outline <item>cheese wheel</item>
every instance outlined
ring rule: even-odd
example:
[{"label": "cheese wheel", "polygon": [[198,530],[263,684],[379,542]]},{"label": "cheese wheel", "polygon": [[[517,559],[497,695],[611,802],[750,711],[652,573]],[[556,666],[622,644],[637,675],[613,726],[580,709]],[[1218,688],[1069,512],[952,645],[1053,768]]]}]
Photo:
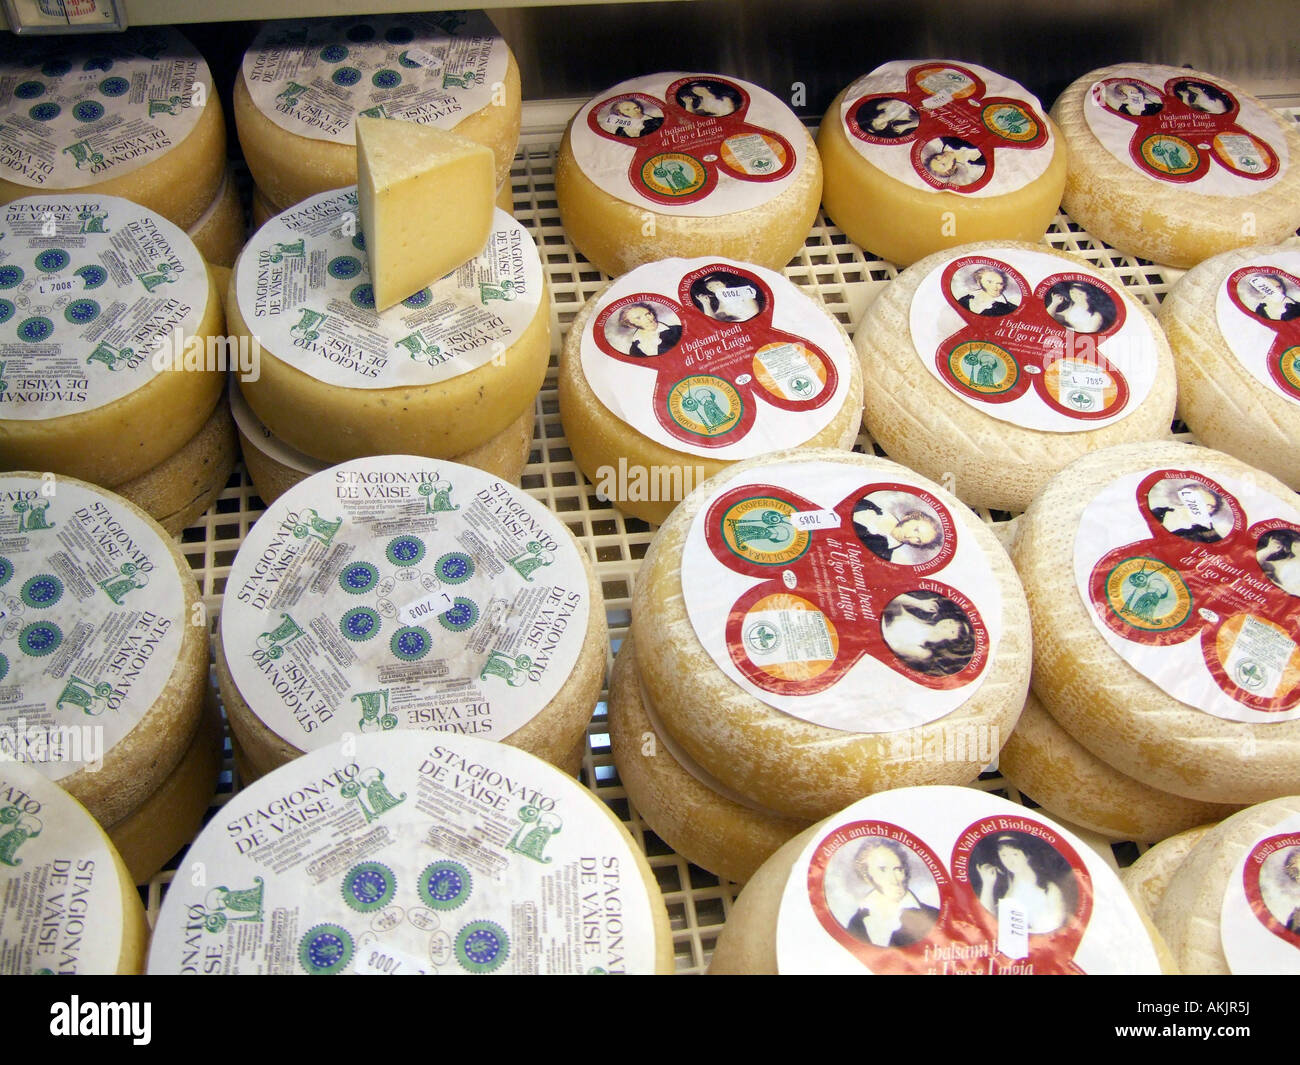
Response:
[{"label": "cheese wheel", "polygon": [[[406,735],[359,735],[349,755],[331,745],[248,786],[224,805],[221,820],[200,834],[186,857],[210,872],[205,884],[179,877],[170,887],[157,921],[148,961],[150,973],[472,973],[669,973],[673,966],[672,932],[655,876],[626,829],[603,803],[564,773],[521,751],[468,736]],[[276,824],[291,825],[305,846],[270,863]]]},{"label": "cheese wheel", "polygon": [[1058,129],[1045,115],[1038,99],[1017,83],[981,66],[939,60],[888,62],[845,88],[833,101],[821,124],[817,142],[825,170],[823,203],[829,216],[854,242],[891,262],[907,265],[944,248],[984,240],[1039,241],[1055,216],[1065,183],[1066,153]]},{"label": "cheese wheel", "polygon": [[686,757],[663,729],[643,697],[631,637],[627,638],[616,657],[610,681],[608,719],[612,756],[629,799],[650,828],[685,859],[727,880],[743,884],[784,843],[807,827],[807,823],[763,810],[738,796],[720,791],[716,783]]},{"label": "cheese wheel", "polygon": [[1173,971],[1160,939],[1104,860],[1070,832],[1043,815],[972,788],[918,787],[885,792],[862,799],[801,833],[775,853],[740,892],[717,944],[708,970],[712,974],[943,974],[986,975],[1159,973]]},{"label": "cheese wheel", "polygon": [[[0,330],[6,353],[0,397],[0,463],[10,469],[31,468],[77,477],[110,487],[128,482],[176,453],[198,432],[213,410],[223,385],[223,373],[207,365],[206,353],[222,330],[222,307],[215,283],[190,239],[170,222],[126,200],[95,195],[87,197],[29,197],[6,207],[8,259],[0,271]],[[51,246],[49,230],[67,246]]]},{"label": "cheese wheel", "polygon": [[529,497],[482,471],[444,461],[398,456],[353,461],[310,477],[276,499],[243,542],[232,567],[221,620],[217,672],[224,705],[247,766],[257,775],[354,732],[414,728],[470,733],[510,743],[557,765],[569,757],[584,735],[602,686],[607,632],[595,571],[565,525]]},{"label": "cheese wheel", "polygon": [[1184,830],[1163,840],[1147,850],[1131,865],[1120,871],[1120,878],[1130,893],[1144,908],[1148,914],[1154,916],[1158,909],[1170,879],[1193,848],[1213,826],[1208,824]]},{"label": "cheese wheel", "polygon": [[1120,773],[1091,754],[1054,721],[1031,692],[1017,724],[999,755],[999,770],[1014,786],[1056,817],[1095,831],[1112,840],[1160,840],[1204,822],[1217,821],[1235,812],[1238,807],[1199,802],[1157,790]]},{"label": "cheese wheel", "polygon": [[69,40],[65,37],[13,39],[0,62],[0,76],[15,85],[0,115],[0,204],[46,191],[79,198],[112,196],[127,198],[183,228],[194,225],[218,192],[226,166],[225,121],[206,61],[188,40],[171,27],[148,27],[111,35]]},{"label": "cheese wheel", "polygon": [[[240,448],[250,479],[264,503],[269,504],[304,478],[325,468],[327,464],[293,449],[276,439],[250,409],[238,387],[232,384],[229,394],[231,408],[238,431]],[[454,458],[455,462],[484,470],[518,486],[531,451],[535,417],[534,410],[528,409],[507,429],[481,446]]]},{"label": "cheese wheel", "polygon": [[1063,206],[1071,219],[1121,252],[1185,269],[1232,248],[1281,242],[1300,225],[1300,137],[1293,122],[1270,111],[1264,104],[1219,76],[1185,68],[1128,63],[1095,70],[1073,82],[1057,100],[1050,113],[1060,128],[1069,154]]},{"label": "cheese wheel", "polygon": [[119,853],[92,816],[79,802],[28,765],[0,762],[0,975],[66,974],[133,975],[143,971],[149,928],[141,899]]},{"label": "cheese wheel", "polygon": [[1296,972],[1300,960],[1295,933],[1287,929],[1294,903],[1294,882],[1287,863],[1296,841],[1292,838],[1300,821],[1300,797],[1282,797],[1246,809],[1207,831],[1189,852],[1170,878],[1155,914],[1155,921],[1183,971],[1192,974],[1226,975],[1230,973],[1275,974]]},{"label": "cheese wheel", "polygon": [[611,277],[657,259],[715,254],[779,270],[799,251],[815,219],[822,190],[822,170],[814,140],[782,100],[755,84],[713,74],[662,73],[636,78],[613,86],[581,108],[566,128],[556,161],[555,188],[562,224],[574,247]]},{"label": "cheese wheel", "polygon": [[1202,802],[1246,804],[1300,788],[1296,754],[1300,742],[1296,682],[1297,588],[1285,547],[1300,525],[1300,500],[1280,482],[1221,453],[1174,442],[1108,448],[1077,461],[1051,481],[1020,521],[1013,555],[1028,597],[1034,626],[1034,691],[1053,718],[1094,756],[1145,785]]},{"label": "cheese wheel", "polygon": [[233,168],[227,167],[220,188],[200,218],[187,229],[187,233],[209,265],[232,267],[245,240],[246,232],[246,221]]},{"label": "cheese wheel", "polygon": [[1021,512],[1056,472],[1084,453],[1112,444],[1169,437],[1177,396],[1173,360],[1162,332],[1148,311],[1079,258],[1027,244],[980,243],[942,252],[918,262],[893,281],[869,308],[854,337],[866,379],[875,383],[865,394],[864,425],[891,457],[945,484],[969,505]]},{"label": "cheese wheel", "polygon": [[222,399],[196,435],[174,455],[153,469],[116,488],[119,494],[150,514],[172,536],[178,535],[211,507],[229,481],[237,457],[235,426],[227,403]]},{"label": "cheese wheel", "polygon": [[[600,493],[628,515],[659,524],[691,489],[739,459],[794,446],[853,448],[861,418],[863,382],[847,333],[832,316],[779,274],[721,258],[700,258],[647,264],[597,291],[575,317],[561,352],[558,382],[560,414],[575,462]],[[631,317],[645,318],[648,309],[664,351],[642,355]],[[693,413],[701,395],[713,402],[722,420]]]},{"label": "cheese wheel", "polygon": [[[308,200],[261,229],[248,243],[234,271],[228,301],[231,332],[260,343],[260,376],[240,382],[249,405],[274,435],[295,449],[332,463],[367,455],[407,453],[446,458],[475,449],[506,430],[531,407],[544,379],[549,358],[549,305],[541,263],[531,237],[520,224],[502,212],[495,213],[493,234],[479,258],[385,312],[374,312],[362,235],[356,230],[356,190],[342,190]],[[325,258],[327,270],[311,268],[312,256]]]},{"label": "cheese wheel", "polygon": [[440,12],[266,23],[244,56],[240,76],[235,79],[233,101],[239,140],[252,177],[270,202],[285,208],[320,193],[357,183],[354,119],[359,114],[406,119],[452,131],[493,150],[497,186],[507,180],[518,141],[522,107],[519,69],[511,51],[482,12]]},{"label": "cheese wheel", "polygon": [[221,766],[224,729],[214,690],[209,686],[205,699],[205,707],[199,727],[185,755],[159,788],[125,818],[106,830],[136,884],[145,885],[179,851],[190,843],[198,833],[217,787]]},{"label": "cheese wheel", "polygon": [[[258,186],[254,184],[251,208],[252,230],[255,231],[276,215],[281,213],[288,208],[274,204]],[[511,182],[508,178],[500,185],[495,203],[497,207],[512,215],[514,208]]]},{"label": "cheese wheel", "polygon": [[141,510],[110,492],[74,479],[31,473],[9,473],[0,478],[5,504],[0,526],[5,544],[0,569],[7,618],[0,632],[0,674],[12,696],[0,713],[0,725],[42,772],[82,802],[101,823],[114,824],[140,805],[162,783],[184,755],[197,728],[207,676],[208,631],[197,610],[198,593],[189,565],[167,533]]},{"label": "cheese wheel", "polygon": [[1199,442],[1248,461],[1292,486],[1300,485],[1300,464],[1295,445],[1300,439],[1300,371],[1296,364],[1300,349],[1300,245],[1240,249],[1212,257],[1189,271],[1172,287],[1161,306],[1160,319],[1175,357],[1179,386],[1179,413]]},{"label": "cheese wheel", "polygon": [[867,793],[917,783],[970,782],[992,761],[1023,705],[1030,675],[1028,616],[1021,588],[1004,550],[967,508],[936,485],[887,460],[818,448],[745,460],[699,487],[661,526],[638,573],[630,623],[646,696],[683,750],[727,787],[776,812],[812,820]]}]

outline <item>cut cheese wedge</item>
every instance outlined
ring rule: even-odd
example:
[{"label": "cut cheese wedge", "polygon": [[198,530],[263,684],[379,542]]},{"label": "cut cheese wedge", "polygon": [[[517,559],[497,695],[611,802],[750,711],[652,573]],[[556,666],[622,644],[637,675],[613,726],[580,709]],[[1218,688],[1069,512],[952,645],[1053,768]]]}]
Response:
[{"label": "cut cheese wedge", "polygon": [[493,156],[487,148],[459,135],[410,122],[359,116],[356,120],[359,209],[377,311],[383,311],[431,284],[482,252],[492,228],[495,190]]},{"label": "cut cheese wedge", "polygon": [[1163,840],[1147,850],[1131,865],[1120,871],[1120,878],[1130,893],[1154,919],[1170,879],[1193,848],[1214,825],[1206,824],[1185,830]]},{"label": "cut cheese wedge", "polygon": [[150,930],[140,896],[121,856],[97,822],[80,803],[29,765],[6,761],[0,764],[0,975],[132,975],[142,973]]},{"label": "cut cheese wedge", "polygon": [[[200,834],[186,857],[209,875],[176,878],[163,901],[149,953],[149,972],[327,974],[667,974],[673,969],[672,931],[655,875],[625,827],[599,799],[561,771],[522,751],[469,736],[388,733],[353,737],[346,754],[332,744],[266,776],[231,798],[218,821]],[[303,848],[284,855],[274,825],[288,817]]]},{"label": "cut cheese wedge", "polygon": [[1238,807],[1195,801],[1157,790],[1117,771],[1091,754],[1059,726],[1031,692],[1017,725],[999,755],[999,769],[1019,790],[1056,817],[1091,830],[1113,840],[1157,841],[1197,825],[1219,820],[1237,811]]}]

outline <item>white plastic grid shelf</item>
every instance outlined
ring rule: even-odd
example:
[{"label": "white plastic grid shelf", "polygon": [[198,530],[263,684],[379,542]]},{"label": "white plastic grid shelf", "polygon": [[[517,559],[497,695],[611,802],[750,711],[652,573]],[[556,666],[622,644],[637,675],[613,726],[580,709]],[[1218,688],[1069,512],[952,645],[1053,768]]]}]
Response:
[{"label": "white plastic grid shelf", "polygon": [[[600,499],[574,463],[559,418],[556,384],[556,354],[575,314],[607,279],[575,250],[562,228],[554,191],[555,158],[563,124],[548,123],[525,130],[511,173],[515,215],[535,239],[550,287],[552,358],[544,385],[535,402],[535,434],[521,486],[565,521],[591,557],[601,583],[610,633],[609,664],[628,630],[633,582],[654,530],[644,522],[624,516],[609,503]],[[685,861],[646,826],[629,801],[613,764],[605,722],[604,692],[588,731],[588,750],[583,760],[582,781],[613,809],[645,851],[665,897],[673,932],[677,972],[703,973],[739,888]],[[815,295],[852,335],[871,301],[898,269],[862,251],[820,213],[801,250],[783,271],[787,277]],[[195,573],[214,630],[234,553],[264,508],[240,464],[216,504],[183,534],[181,546]],[[1080,254],[1153,311],[1180,273],[1114,251],[1059,213],[1045,239],[1050,246]],[[158,874],[147,887],[146,903],[152,924],[165,890],[181,865]],[[227,740],[220,785],[213,809],[225,802],[238,786]],[[996,773],[986,773],[974,786],[1023,802],[1022,797]],[[1005,538],[1010,531],[1010,515],[978,511]],[[1139,852],[1132,843],[1114,848],[1126,863]],[[871,446],[864,434],[860,434],[857,451]]]}]

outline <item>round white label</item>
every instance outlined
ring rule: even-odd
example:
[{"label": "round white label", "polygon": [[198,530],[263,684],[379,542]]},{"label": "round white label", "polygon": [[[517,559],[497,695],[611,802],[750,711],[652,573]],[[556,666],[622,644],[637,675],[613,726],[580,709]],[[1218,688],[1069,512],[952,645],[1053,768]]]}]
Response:
[{"label": "round white label", "polygon": [[124,929],[122,888],[114,857],[107,840],[89,813],[63,790],[27,767],[0,760],[0,975],[52,974],[56,975],[113,974],[118,970]]},{"label": "round white label", "polygon": [[781,973],[999,975],[1161,973],[1158,957],[1137,911],[1115,873],[1087,845],[1036,812],[975,789],[936,786],[899,789],[862,799],[826,822],[794,863],[782,896],[776,930],[777,963]]},{"label": "round white label", "polygon": [[78,39],[63,37],[14,39],[0,67],[0,174],[12,182],[42,190],[82,187],[115,178],[156,161],[190,135],[209,100],[217,107],[209,67],[193,46],[175,28],[156,26]]},{"label": "round white label", "polygon": [[1300,250],[1288,248],[1256,255],[1250,263],[1232,271],[1217,293],[1215,309],[1218,327],[1233,355],[1258,382],[1271,392],[1293,403],[1300,403]]},{"label": "round white label", "polygon": [[30,764],[45,776],[56,781],[85,767],[98,767],[109,750],[131,731],[160,697],[175,668],[187,619],[182,587],[171,552],[153,529],[109,494],[66,480],[6,475],[0,479],[0,753]]},{"label": "round white label", "polygon": [[849,388],[852,355],[836,325],[825,310],[776,272],[723,258],[665,259],[620,276],[600,298],[583,332],[580,349],[584,376],[603,405],[616,417],[644,435],[669,448],[727,461],[801,445],[828,425],[840,411]]},{"label": "round white label", "polygon": [[1173,698],[1222,719],[1260,723],[1300,718],[1300,511],[1293,500],[1284,502],[1241,478],[1190,469],[1153,468],[1117,478],[1097,494],[1082,514],[1073,547],[1075,585],[1103,638],[1118,655]]},{"label": "round white label", "polygon": [[776,95],[748,82],[713,74],[661,73],[619,83],[580,108],[570,127],[572,152],[585,176],[614,198],[670,216],[711,217],[740,212],[769,202],[787,189],[805,163],[807,132],[794,113]]},{"label": "round white label", "polygon": [[976,198],[1010,194],[1034,182],[1047,170],[1056,148],[1055,139],[1037,98],[1015,82],[977,65],[935,60],[926,62],[898,61],[887,63],[855,81],[845,92],[839,110],[841,128],[854,150],[884,173],[911,188],[931,192],[947,191]]},{"label": "round white label", "polygon": [[542,303],[543,279],[540,258],[530,235],[513,217],[496,208],[491,233],[483,252],[440,280],[383,312],[376,312],[355,186],[314,196],[267,222],[247,244],[236,266],[236,293],[241,312],[263,347],[302,373],[333,386],[370,389],[426,385],[457,377],[504,355],[534,320]]},{"label": "round white label", "polygon": [[168,890],[150,947],[149,973],[410,974],[653,974],[655,946],[651,899],[628,841],[590,793],[564,774],[522,751],[465,737],[358,736],[350,756],[333,746],[304,756],[238,793],[191,847],[186,861],[209,871],[203,883],[179,876]]},{"label": "round white label", "polygon": [[1105,77],[1091,85],[1083,100],[1083,115],[1090,131],[1114,158],[1145,178],[1202,195],[1252,196],[1274,185],[1290,163],[1284,133],[1277,119],[1257,101],[1186,69],[1142,64],[1122,64],[1104,69]]},{"label": "round white label", "polygon": [[1235,974],[1275,975],[1300,973],[1300,817],[1292,815],[1281,819],[1253,840],[1235,866],[1224,894],[1220,916],[1221,944],[1230,969]]},{"label": "round white label", "polygon": [[311,750],[353,733],[416,727],[500,739],[515,732],[551,701],[566,683],[583,645],[591,606],[586,569],[570,534],[557,517],[518,489],[474,468],[418,457],[388,456],[356,460],[328,469],[297,484],[276,500],[247,535],[231,569],[221,621],[222,640],[232,676],[242,696],[269,728],[299,749]]},{"label": "round white label", "polygon": [[1127,297],[1091,269],[1046,253],[1000,248],[978,254],[952,256],[924,277],[911,300],[909,322],[913,346],[926,369],[954,395],[984,414],[1031,430],[1071,433],[1112,424],[1141,406],[1154,383],[1158,367],[1157,345],[1150,326]]},{"label": "round white label", "polygon": [[265,25],[243,57],[242,73],[251,97],[260,112],[285,131],[304,137],[347,145],[355,144],[355,115],[406,120],[450,130],[475,113],[491,105],[505,78],[508,64],[508,48],[484,13],[460,11],[274,22]]},{"label": "round white label", "polygon": [[710,493],[687,535],[681,569],[684,603],[698,639],[724,674],[761,702],[814,724],[858,733],[887,733],[913,728],[950,713],[973,696],[998,648],[1002,619],[1002,593],[966,521],[930,491],[899,479],[902,468],[789,462],[746,473]]}]

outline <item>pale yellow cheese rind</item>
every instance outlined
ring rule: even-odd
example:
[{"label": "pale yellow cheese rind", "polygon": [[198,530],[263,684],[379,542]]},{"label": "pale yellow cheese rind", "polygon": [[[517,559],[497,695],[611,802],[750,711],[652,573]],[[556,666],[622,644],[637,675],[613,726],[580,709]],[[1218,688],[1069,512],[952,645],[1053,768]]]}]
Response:
[{"label": "pale yellow cheese rind", "polygon": [[1093,498],[1115,478],[1153,468],[1196,469],[1211,475],[1254,479],[1259,489],[1300,508],[1300,501],[1282,483],[1224,454],[1184,443],[1127,444],[1083,457],[1052,480],[1019,521],[1012,557],[1024,583],[1034,630],[1034,690],[1046,710],[1077,741],[1108,765],[1150,787],[1200,801],[1225,804],[1253,803],[1300,791],[1300,719],[1256,724],[1223,719],[1174,699],[1113,651],[1102,636],[1075,585],[1073,566],[1075,537],[1081,515]]},{"label": "pale yellow cheese rind", "polygon": [[[600,488],[602,466],[617,469],[620,456],[626,459],[628,469],[653,471],[656,499],[614,498],[613,502],[621,512],[654,524],[661,524],[689,490],[734,464],[708,456],[693,454],[668,447],[619,420],[595,394],[583,371],[581,355],[582,336],[608,283],[593,294],[572,322],[561,352],[557,382],[560,416],[573,459],[590,482]],[[802,446],[839,448],[848,451],[854,447],[861,420],[864,387],[860,365],[846,333],[836,320],[836,327],[844,342],[848,357],[850,378],[848,392],[831,422],[804,442]]]},{"label": "pale yellow cheese rind", "polygon": [[[1069,159],[1062,206],[1071,219],[1097,238],[1124,252],[1173,267],[1188,268],[1210,257],[1241,246],[1278,243],[1300,227],[1300,136],[1292,119],[1276,116],[1283,130],[1289,160],[1278,182],[1251,196],[1204,195],[1172,183],[1148,178],[1127,160],[1121,161],[1102,145],[1087,124],[1083,108],[1091,85],[1114,74],[1109,67],[1090,72],[1068,86],[1049,112],[1062,132]],[[1179,72],[1187,78],[1207,79],[1226,88],[1240,99],[1255,99],[1224,78],[1188,69]]]},{"label": "pale yellow cheese rind", "polygon": [[806,135],[804,162],[789,185],[773,199],[756,207],[712,217],[693,217],[656,213],[647,203],[633,204],[602,191],[583,171],[571,148],[571,121],[563,136],[556,162],[555,190],[564,230],[575,247],[602,272],[614,277],[646,263],[665,258],[719,255],[779,270],[799,251],[814,223],[822,193],[822,168],[812,136]]},{"label": "pale yellow cheese rind", "polygon": [[1022,188],[997,196],[970,196],[944,190],[922,190],[907,185],[885,173],[861,155],[851,143],[839,115],[846,88],[834,99],[820,126],[817,142],[825,172],[822,201],[828,215],[854,242],[883,259],[905,266],[940,250],[975,241],[1040,241],[1056,214],[1066,181],[1066,153],[1059,130],[1048,120],[1053,137],[1052,157],[1044,172]]},{"label": "pale yellow cheese rind", "polygon": [[743,884],[784,843],[807,827],[806,821],[748,807],[714,791],[684,768],[663,742],[645,708],[637,672],[633,640],[627,637],[614,661],[610,682],[608,720],[612,756],[629,799],[652,830],[685,859],[727,880]]},{"label": "pale yellow cheese rind", "polygon": [[[235,79],[233,95],[234,115],[240,144],[252,176],[268,201],[283,210],[319,193],[357,183],[357,157],[354,145],[309,138],[283,130],[257,108],[251,97],[242,73]],[[507,68],[499,103],[494,102],[469,115],[452,128],[452,132],[489,147],[495,162],[494,189],[507,180],[519,137],[522,108],[520,72],[513,54],[508,51]]]},{"label": "pale yellow cheese rind", "polygon": [[232,267],[245,241],[246,231],[244,213],[233,168],[227,168],[222,184],[215,197],[203,214],[186,232],[210,266]]},{"label": "pale yellow cheese rind", "polygon": [[358,162],[358,202],[377,311],[383,311],[431,284],[481,252],[491,231],[495,200],[494,161],[490,150],[472,140],[431,127],[403,121],[358,116],[355,121]]},{"label": "pale yellow cheese rind", "polygon": [[1114,840],[1157,841],[1206,822],[1217,821],[1237,811],[1238,806],[1202,802],[1160,791],[1122,774],[1094,756],[1059,726],[1031,692],[1015,729],[999,754],[1000,772],[1024,794],[1053,815]]},{"label": "pale yellow cheese rind", "polygon": [[1163,840],[1144,852],[1132,865],[1120,870],[1120,879],[1132,897],[1143,905],[1149,914],[1155,915],[1170,879],[1193,848],[1214,825],[1206,824],[1185,830]]},{"label": "pale yellow cheese rind", "polygon": [[913,343],[909,322],[913,297],[925,277],[944,262],[958,256],[987,254],[1000,247],[1056,255],[1066,271],[1086,264],[1084,260],[1038,245],[988,241],[941,252],[922,260],[897,277],[870,306],[854,337],[866,380],[872,383],[865,394],[864,425],[891,458],[949,486],[968,505],[1017,512],[1024,510],[1054,474],[1085,453],[1124,442],[1170,438],[1177,390],[1172,354],[1155,318],[1135,301],[1127,302],[1128,314],[1145,322],[1151,331],[1157,370],[1151,391],[1120,420],[1098,428],[1081,421],[1079,432],[1050,432],[1019,426],[984,413],[955,394],[923,364]]},{"label": "pale yellow cheese rind", "polygon": [[759,474],[764,465],[793,460],[859,466],[865,479],[912,480],[944,502],[956,518],[966,508],[941,488],[888,461],[822,448],[778,452],[736,464],[689,495],[660,528],[640,568],[633,599],[631,627],[646,693],[665,727],[688,755],[725,786],[776,812],[807,820],[824,817],[861,797],[890,788],[927,784],[967,784],[984,769],[976,744],[962,745],[953,759],[915,759],[911,752],[944,747],[944,732],[988,729],[991,736],[1010,736],[1028,690],[1030,663],[1029,619],[1023,592],[1005,551],[985,525],[973,517],[961,524],[960,535],[977,543],[1002,594],[1000,643],[971,697],[944,717],[902,732],[877,734],[848,732],[814,724],[777,710],[751,695],[723,673],[701,642],[685,607],[680,574],[684,539],[707,497],[738,476]]}]

